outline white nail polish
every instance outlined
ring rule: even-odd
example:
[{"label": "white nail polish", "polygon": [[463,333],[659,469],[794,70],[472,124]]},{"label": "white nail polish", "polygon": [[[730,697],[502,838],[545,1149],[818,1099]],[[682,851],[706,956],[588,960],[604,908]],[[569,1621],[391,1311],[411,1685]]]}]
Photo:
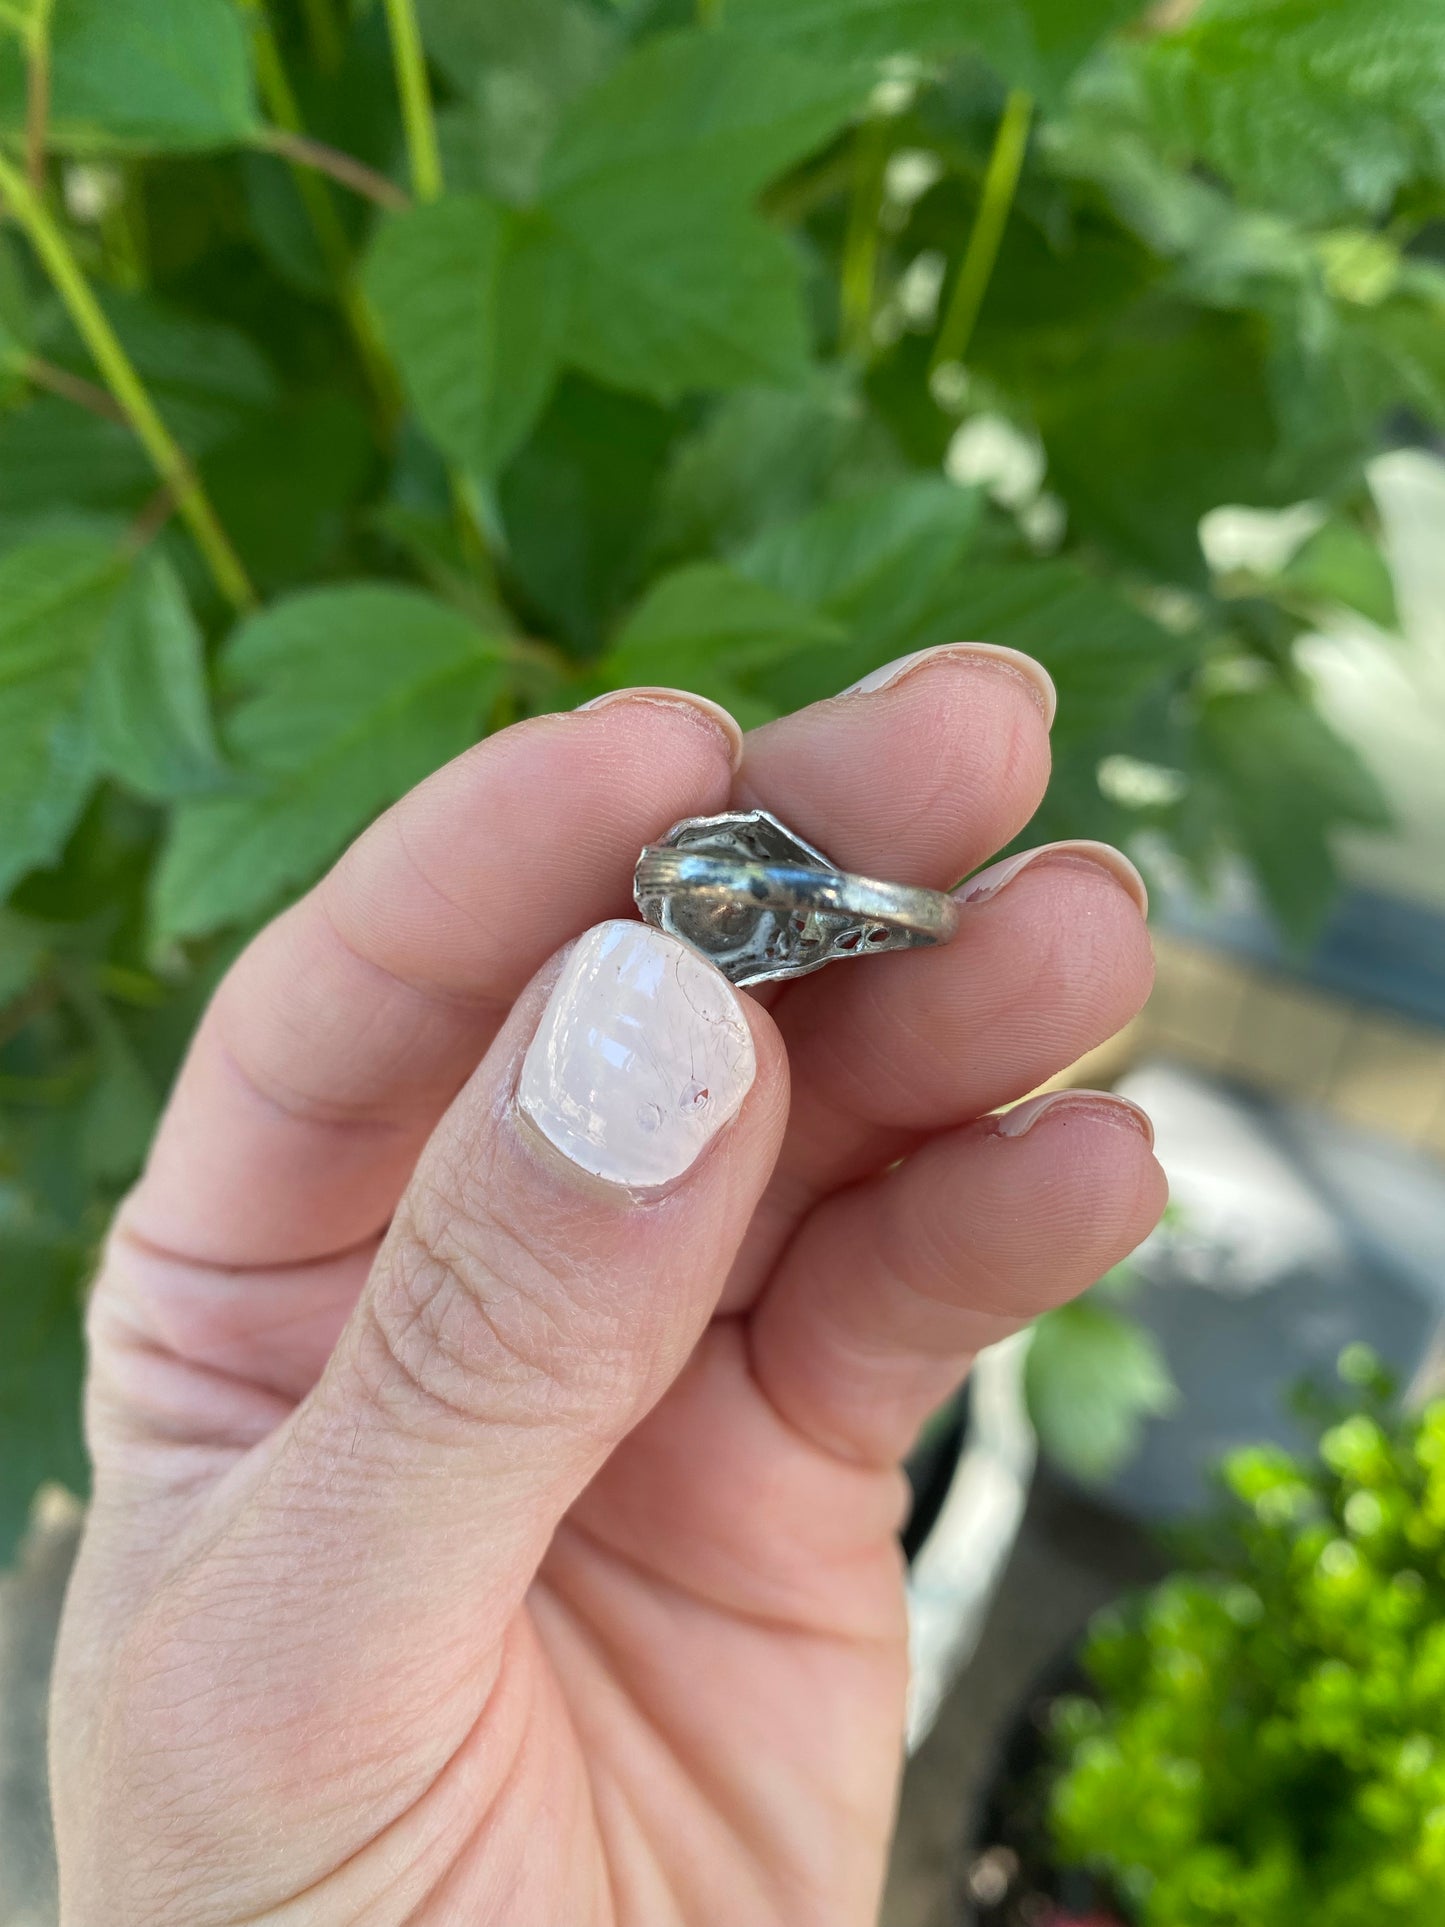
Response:
[{"label": "white nail polish", "polygon": [[1052,678],[1042,664],[1024,653],[1003,645],[965,642],[939,645],[917,651],[879,667],[840,693],[845,696],[872,694],[895,686],[916,670],[936,660],[969,658],[990,660],[1012,671],[1025,683],[1051,726],[1057,710],[1057,692]]},{"label": "white nail polish", "polygon": [[523,1063],[517,1100],[525,1116],[562,1155],[597,1178],[631,1189],[651,1189],[679,1179],[738,1112],[755,1078],[756,1064],[751,1031],[738,995],[720,973],[675,938],[641,923],[618,920],[599,925],[579,940],[562,970]]}]

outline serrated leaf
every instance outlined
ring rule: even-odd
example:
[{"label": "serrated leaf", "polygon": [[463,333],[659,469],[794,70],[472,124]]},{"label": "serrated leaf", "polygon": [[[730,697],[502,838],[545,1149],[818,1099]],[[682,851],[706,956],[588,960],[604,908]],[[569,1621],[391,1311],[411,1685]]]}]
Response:
[{"label": "serrated leaf", "polygon": [[0,1565],[8,1564],[23,1532],[36,1489],[46,1480],[56,1480],[81,1496],[88,1490],[88,1470],[81,1436],[80,1403],[83,1357],[80,1317],[80,1292],[84,1260],[78,1250],[0,1221],[0,1437]]},{"label": "serrated leaf", "polygon": [[749,204],[761,186],[844,124],[859,103],[857,81],[723,37],[691,32],[649,40],[571,110],[560,129],[544,170],[543,207],[574,262],[574,304],[567,358],[601,381],[669,401],[691,390],[797,380],[805,367],[807,342],[798,261],[790,245],[752,213]]},{"label": "serrated leaf", "polygon": [[780,48],[765,51],[744,38],[701,31],[660,35],[645,42],[573,107],[560,131],[545,170],[545,199],[554,212],[576,227],[613,219],[620,204],[641,195],[672,207],[678,227],[685,209],[698,216],[705,207],[745,204],[770,181],[844,127],[863,104],[860,81],[822,63],[799,61]]},{"label": "serrated leaf", "polygon": [[951,573],[974,542],[981,516],[981,497],[937,477],[917,476],[823,505],[798,521],[767,530],[739,556],[738,567],[753,579],[836,618],[849,633],[849,654],[879,660],[881,651],[910,644],[915,625],[942,581]]},{"label": "serrated leaf", "polygon": [[153,551],[139,560],[110,614],[91,685],[90,726],[97,764],[139,795],[158,801],[215,789],[225,783],[229,774],[217,748],[210,712],[203,639],[173,565]]},{"label": "serrated leaf", "polygon": [[1025,1390],[1029,1412],[1046,1454],[1076,1477],[1093,1481],[1105,1480],[1122,1468],[1138,1448],[1146,1420],[1168,1414],[1177,1401],[1177,1389],[1154,1335],[1138,1322],[1087,1297],[1049,1312],[1034,1327],[1025,1364]]},{"label": "serrated leaf", "polygon": [[1198,721],[1198,749],[1202,776],[1215,790],[1218,808],[1262,886],[1266,898],[1287,935],[1299,945],[1315,939],[1338,892],[1339,877],[1331,849],[1331,833],[1347,824],[1376,830],[1390,827],[1390,810],[1379,785],[1355,750],[1304,699],[1276,686],[1214,694],[1202,707]]},{"label": "serrated leaf", "polygon": [[129,565],[112,545],[96,537],[74,535],[37,540],[0,556],[0,896],[28,870],[56,860],[94,782],[95,770],[86,717],[88,685],[105,629]]},{"label": "serrated leaf", "polygon": [[[235,327],[209,317],[192,314],[148,296],[107,290],[101,305],[126,352],[178,440],[193,455],[200,456],[277,402],[278,386],[271,368],[249,337]],[[49,359],[95,381],[94,365],[67,314],[52,307],[38,331],[36,344]]]},{"label": "serrated leaf", "polygon": [[161,937],[193,936],[259,915],[291,887],[308,882],[374,814],[473,741],[501,682],[500,650],[462,616],[421,592],[385,585],[357,585],[298,594],[242,624],[222,658],[224,681],[241,698],[225,729],[225,742],[245,786],[239,792],[181,806],[155,878],[154,916]]},{"label": "serrated leaf", "polygon": [[1378,214],[1416,173],[1437,177],[1445,165],[1445,14],[1434,0],[1283,0],[1212,0],[1175,34],[1157,37],[1148,50],[1144,68],[1161,137],[1173,150],[1202,161],[1232,182],[1245,197],[1317,221],[1354,210]]},{"label": "serrated leaf", "polygon": [[662,576],[633,611],[597,671],[605,687],[649,684],[693,689],[731,707],[746,727],[778,713],[756,690],[758,672],[771,670],[798,651],[832,650],[842,638],[842,625],[800,602],[718,563],[697,563]]},{"label": "serrated leaf", "polygon": [[533,427],[555,380],[568,319],[569,261],[540,223],[479,196],[457,196],[410,211],[383,226],[368,260],[365,281],[419,417],[440,448],[462,467],[491,476]]},{"label": "serrated leaf", "polygon": [[1059,710],[1051,733],[1057,751],[1116,738],[1149,695],[1174,679],[1195,659],[1196,645],[1146,616],[1115,584],[1066,559],[1022,561],[983,559],[967,561],[944,584],[917,633],[929,642],[972,637],[1019,649],[1045,664],[1058,688]]},{"label": "serrated leaf", "polygon": [[[198,152],[243,143],[259,129],[248,36],[231,0],[57,0],[51,22],[51,108],[48,142],[54,151],[77,155],[136,152]],[[18,43],[7,41],[0,49],[0,129],[14,136],[25,126],[25,57]]]}]

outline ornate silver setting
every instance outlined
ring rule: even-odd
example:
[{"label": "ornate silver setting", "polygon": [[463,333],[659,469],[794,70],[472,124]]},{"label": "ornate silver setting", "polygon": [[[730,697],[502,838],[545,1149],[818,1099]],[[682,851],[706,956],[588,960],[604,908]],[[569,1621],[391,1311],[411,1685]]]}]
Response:
[{"label": "ornate silver setting", "polygon": [[737,986],[797,977],[846,958],[946,943],[957,929],[957,906],[949,895],[925,888],[887,883],[848,873],[764,810],[685,819],[672,827],[663,840],[642,850],[634,877],[634,898],[645,921],[691,944]]}]

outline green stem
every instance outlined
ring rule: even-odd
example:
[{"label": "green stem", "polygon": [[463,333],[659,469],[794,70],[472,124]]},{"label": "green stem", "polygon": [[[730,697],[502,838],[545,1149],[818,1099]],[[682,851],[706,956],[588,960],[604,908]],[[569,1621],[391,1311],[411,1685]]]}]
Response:
[{"label": "green stem", "polygon": [[326,180],[319,177],[313,166],[285,148],[294,141],[307,142],[302,113],[262,0],[242,0],[252,20],[257,75],[263,100],[280,133],[272,129],[268,144],[286,159],[362,366],[377,403],[380,427],[385,430],[398,412],[399,400],[392,370],[355,273],[350,243]]},{"label": "green stem", "polygon": [[42,0],[35,8],[26,34],[27,84],[25,147],[27,180],[33,192],[43,194],[45,186],[45,169],[51,96],[50,22],[54,0]]},{"label": "green stem", "polygon": [[860,128],[854,151],[852,194],[842,260],[840,290],[842,343],[845,350],[866,358],[871,342],[879,248],[879,223],[889,146],[889,124],[881,117],[874,117]]},{"label": "green stem", "polygon": [[346,50],[342,28],[332,9],[331,0],[302,0],[302,9],[312,54],[317,66],[324,72],[334,72],[341,64]]},{"label": "green stem", "polygon": [[989,284],[1012,206],[1026,150],[1034,103],[1030,93],[1014,88],[1008,95],[985,172],[978,209],[931,359],[932,369],[964,360]]},{"label": "green stem", "polygon": [[32,193],[21,171],[0,157],[0,191],[30,241],[115,400],[174,498],[223,595],[239,611],[255,606],[255,592],[189,459],[170,433],[112,327],[64,235],[41,200]]},{"label": "green stem", "polygon": [[424,50],[413,0],[385,0],[408,150],[413,192],[422,203],[438,200],[444,189],[436,125]]},{"label": "green stem", "polygon": [[69,401],[104,419],[123,423],[127,420],[118,404],[105,389],[41,357],[26,354],[18,362],[19,371],[31,384]]}]

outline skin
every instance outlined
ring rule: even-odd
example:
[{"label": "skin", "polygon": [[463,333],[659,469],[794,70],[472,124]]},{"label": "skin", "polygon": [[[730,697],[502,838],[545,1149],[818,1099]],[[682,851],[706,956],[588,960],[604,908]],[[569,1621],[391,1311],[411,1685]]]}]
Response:
[{"label": "skin", "polygon": [[141,1182],[118,1216],[91,1304],[88,1419],[96,1495],[64,1619],[53,1703],[53,1774],[65,1927],[446,1923],[566,1927],[859,1927],[876,1919],[900,1764],[906,1676],[900,1456],[976,1351],[1092,1281],[1148,1233],[1164,1205],[1165,1183],[1134,1113],[1099,1095],[1063,1099],[1012,1138],[990,1118],[1121,1027],[1146,998],[1152,963],[1140,908],[1110,869],[1065,850],[1045,855],[963,916],[952,946],[853,963],[747,1000],[759,1071],[740,1114],[666,1195],[636,1198],[577,1173],[518,1118],[512,1091],[563,945],[596,920],[626,913],[636,850],[683,815],[763,803],[850,868],[947,888],[1025,825],[1047,782],[1048,723],[1029,681],[999,660],[944,653],[880,692],[842,696],[753,733],[736,774],[725,735],[696,710],[649,696],[522,724],[474,749],[403,800],[237,961],[198,1032]]}]

